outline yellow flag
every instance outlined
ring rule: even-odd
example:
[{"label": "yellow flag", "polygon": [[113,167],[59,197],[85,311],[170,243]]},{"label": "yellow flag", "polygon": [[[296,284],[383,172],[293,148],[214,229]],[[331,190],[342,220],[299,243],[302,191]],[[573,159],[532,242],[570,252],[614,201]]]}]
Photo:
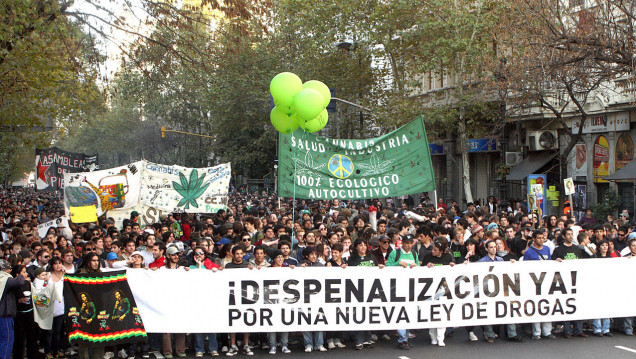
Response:
[{"label": "yellow flag", "polygon": [[95,205],[90,205],[88,206],[70,207],[70,216],[73,223],[82,223],[93,222],[97,221],[97,209]]}]

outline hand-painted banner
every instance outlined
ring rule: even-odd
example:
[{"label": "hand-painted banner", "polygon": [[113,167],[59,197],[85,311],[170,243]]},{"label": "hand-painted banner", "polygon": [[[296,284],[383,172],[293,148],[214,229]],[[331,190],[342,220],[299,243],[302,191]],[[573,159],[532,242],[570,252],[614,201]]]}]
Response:
[{"label": "hand-painted banner", "polygon": [[64,275],[64,297],[69,335],[69,340],[95,346],[114,345],[146,341],[147,335],[134,298],[128,285],[125,271],[114,272]]},{"label": "hand-painted banner", "polygon": [[98,168],[97,163],[98,159],[98,155],[89,155],[64,151],[55,147],[45,149],[36,149],[35,163],[37,177],[36,175],[35,187],[37,191],[51,191],[63,189],[63,177],[64,173],[73,173],[91,171]]},{"label": "hand-painted banner", "polygon": [[231,167],[229,163],[207,168],[188,168],[175,165],[164,165],[145,162],[144,167],[143,179],[141,185],[141,203],[161,210],[173,212],[202,213],[214,213],[221,209],[227,209],[227,198],[231,173]]},{"label": "hand-painted banner", "polygon": [[377,138],[362,140],[330,139],[316,136],[299,129],[291,134],[280,134],[278,150],[279,167],[278,172],[279,196],[312,199],[353,199],[376,198],[406,195],[434,190],[435,184],[429,146],[423,120],[420,116],[415,120],[391,133]]},{"label": "hand-painted banner", "polygon": [[98,216],[109,210],[132,207],[139,202],[143,161],[138,161],[128,165],[99,171],[72,174],[68,173],[64,175],[64,201],[66,214],[76,223],[82,223],[74,219],[76,208],[78,213],[81,209],[85,210],[87,206],[94,207]]},{"label": "hand-painted banner", "polygon": [[[128,270],[128,279],[147,330],[159,333],[212,333],[304,331],[324,330],[328,331],[373,330],[468,326],[492,324],[527,323],[635,316],[636,308],[624,299],[636,297],[636,285],[626,285],[626,273],[636,272],[636,258],[617,258],[562,261],[475,263],[454,266],[405,268],[399,267],[297,268],[229,269],[215,272],[204,270]],[[174,303],[186,303],[194,298],[205,298],[206,311],[195,305],[175,307]]]},{"label": "hand-painted banner", "polygon": [[133,211],[136,211],[140,215],[137,223],[139,224],[142,229],[153,224],[161,221],[160,218],[163,214],[167,216],[172,211],[165,211],[146,205],[140,203],[130,208],[112,210],[107,213],[109,218],[113,218],[115,223],[115,227],[119,228],[123,228],[123,221],[130,218]]},{"label": "hand-painted banner", "polygon": [[41,239],[45,238],[49,228],[56,228],[69,227],[68,221],[68,217],[64,216],[62,216],[58,218],[41,224],[37,226],[38,234],[39,238]]}]

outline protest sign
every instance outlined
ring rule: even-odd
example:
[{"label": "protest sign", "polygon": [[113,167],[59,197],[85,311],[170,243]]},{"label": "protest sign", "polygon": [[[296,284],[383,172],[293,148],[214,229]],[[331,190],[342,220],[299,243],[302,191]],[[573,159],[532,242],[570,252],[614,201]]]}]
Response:
[{"label": "protest sign", "polygon": [[146,340],[147,336],[138,308],[127,281],[125,270],[116,272],[75,274],[66,274],[64,278],[64,296],[69,340],[78,342],[91,346],[116,345]]},{"label": "protest sign", "polygon": [[63,177],[64,173],[73,173],[91,171],[98,168],[97,163],[98,159],[97,155],[89,155],[64,151],[54,147],[46,149],[36,149],[35,163],[37,177],[36,175],[35,187],[37,191],[51,191],[63,189]]},{"label": "protest sign", "polygon": [[207,168],[188,168],[175,165],[164,165],[145,162],[143,176],[141,184],[141,203],[164,211],[175,212],[200,213],[214,213],[221,209],[227,209],[227,198],[231,173],[231,167],[229,163]]},{"label": "protest sign", "polygon": [[300,129],[290,134],[280,134],[278,150],[278,188],[280,196],[310,199],[355,199],[400,196],[435,190],[435,183],[429,147],[423,119],[419,118],[402,127],[381,137],[363,140],[333,139],[316,136]]},{"label": "protest sign", "polygon": [[100,171],[76,173],[65,173],[64,178],[64,201],[66,214],[70,216],[73,223],[83,223],[72,217],[82,214],[89,214],[94,206],[94,212],[98,216],[111,209],[126,208],[131,207],[139,202],[141,176],[143,161],[139,161],[123,166]]},{"label": "protest sign", "polygon": [[564,178],[565,195],[568,196],[573,195],[576,191],[574,185],[574,183],[572,177],[570,177],[565,179]]},{"label": "protest sign", "polygon": [[160,217],[163,215],[167,216],[172,211],[165,211],[140,203],[130,208],[111,210],[108,213],[108,217],[113,218],[115,223],[115,227],[119,228],[123,228],[123,220],[130,219],[133,211],[136,211],[139,215],[138,223],[142,229],[153,224],[161,221]]},{"label": "protest sign", "polygon": [[50,227],[51,228],[56,228],[69,227],[68,221],[68,217],[64,216],[63,216],[53,220],[37,225],[38,235],[41,240],[42,239],[46,237],[46,234]]},{"label": "protest sign", "polygon": [[[625,298],[635,298],[636,286],[625,284],[625,278],[615,273],[633,273],[636,269],[636,259],[618,258],[563,261],[476,263],[453,266],[404,268],[400,267],[301,268],[234,269],[215,272],[204,270],[128,270],[128,280],[148,332],[193,333],[245,332],[386,330],[393,329],[470,326],[492,324],[525,323],[635,316],[636,310]],[[202,312],[197,305],[175,307],[174,303],[184,303],[193,298],[205,298],[206,310]]]}]

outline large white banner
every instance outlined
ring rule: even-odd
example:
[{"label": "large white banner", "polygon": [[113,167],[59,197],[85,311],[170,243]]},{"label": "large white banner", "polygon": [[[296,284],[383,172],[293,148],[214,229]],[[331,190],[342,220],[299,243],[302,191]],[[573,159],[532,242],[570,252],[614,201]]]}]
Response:
[{"label": "large white banner", "polygon": [[[630,304],[630,299],[636,297],[636,288],[630,275],[636,272],[636,258],[578,260],[561,262],[549,261],[483,263],[429,268],[423,267],[408,269],[400,267],[374,268],[363,267],[333,268],[300,268],[229,269],[215,272],[204,270],[129,270],[127,276],[147,332],[192,333],[333,330],[381,330],[405,328],[456,327],[474,325],[555,321],[636,316],[636,306]],[[193,305],[174,305],[187,302]]]},{"label": "large white banner", "polygon": [[141,192],[142,192],[141,203],[161,210],[172,212],[203,213],[214,213],[221,209],[227,209],[227,198],[231,173],[230,162],[213,167],[205,168],[188,168],[175,165],[164,165],[145,162],[144,171]]},{"label": "large white banner", "polygon": [[64,173],[64,196],[65,212],[68,217],[74,208],[81,208],[94,207],[98,216],[109,210],[123,208],[128,208],[133,206],[139,202],[142,172],[143,166],[143,161],[139,161],[127,165],[98,171],[77,173]]}]

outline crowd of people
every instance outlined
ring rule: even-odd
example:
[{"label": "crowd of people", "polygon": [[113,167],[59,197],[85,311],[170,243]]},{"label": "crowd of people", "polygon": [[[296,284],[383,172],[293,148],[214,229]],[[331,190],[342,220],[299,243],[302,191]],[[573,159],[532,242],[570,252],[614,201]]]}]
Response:
[{"label": "crowd of people", "polygon": [[[68,341],[64,318],[63,279],[66,273],[107,271],[125,268],[147,268],[151,270],[225,270],[237,268],[360,266],[397,266],[406,267],[452,265],[461,263],[527,260],[562,260],[629,257],[636,256],[636,233],[627,213],[597,220],[589,210],[584,217],[548,216],[541,218],[527,212],[521,203],[511,206],[491,199],[482,206],[470,202],[464,210],[453,201],[433,203],[423,195],[421,203],[394,199],[350,201],[319,201],[279,199],[272,195],[230,192],[227,209],[211,214],[171,213],[142,228],[139,213],[132,212],[131,218],[118,225],[107,214],[94,223],[51,226],[42,238],[36,227],[64,215],[63,200],[54,193],[37,193],[30,189],[0,189],[0,229],[3,257],[0,261],[0,359],[9,358],[65,358],[78,352],[80,358],[149,357],[151,351],[161,351],[166,358],[185,357],[187,347],[199,358],[207,352],[212,355],[252,355],[255,348],[266,349],[270,354],[291,353],[289,333],[238,334],[234,333],[158,334],[150,332],[148,341],[112,348],[73,347]],[[633,336],[633,318],[600,318],[588,321],[473,327],[465,327],[471,341],[483,340],[492,344],[498,337],[513,341],[552,339],[557,335],[587,337],[586,331],[599,337],[612,336],[612,331]],[[400,329],[396,331],[303,332],[301,341],[305,352],[333,350],[348,347],[358,350],[373,347],[375,341],[396,338],[400,349],[411,349],[415,333]],[[41,329],[35,320],[31,300],[31,283],[37,286],[54,286],[56,293],[50,330]],[[454,334],[456,328],[433,328],[428,330],[431,344],[445,347],[445,338]]]}]

